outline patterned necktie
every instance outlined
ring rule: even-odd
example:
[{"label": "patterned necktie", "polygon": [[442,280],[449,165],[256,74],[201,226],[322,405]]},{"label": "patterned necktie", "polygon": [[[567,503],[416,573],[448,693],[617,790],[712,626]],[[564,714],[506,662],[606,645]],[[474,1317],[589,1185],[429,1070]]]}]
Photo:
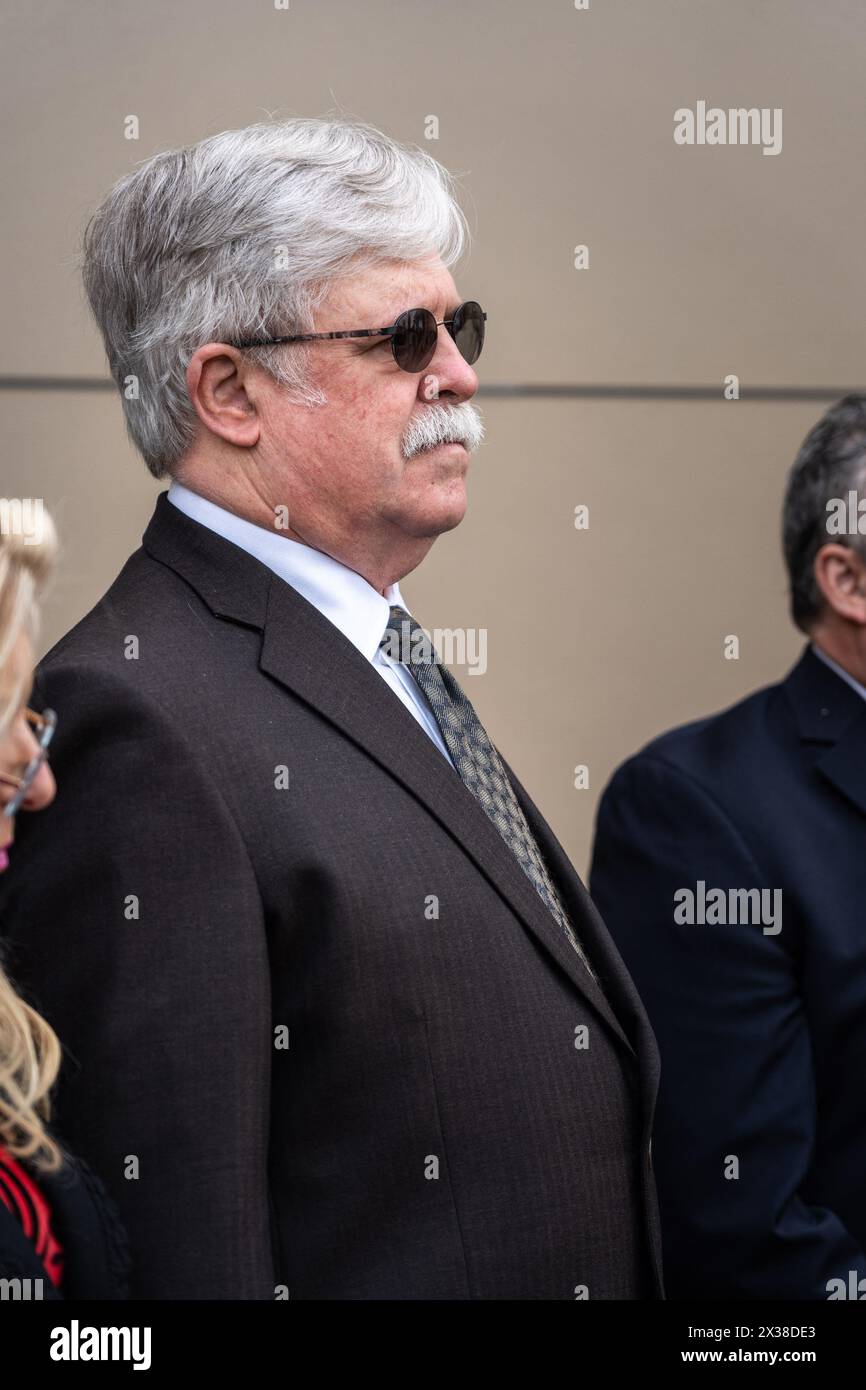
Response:
[{"label": "patterned necktie", "polygon": [[438,654],[421,626],[401,607],[393,605],[380,649],[409,668],[428,700],[460,777],[498,830],[594,980],[595,975],[571,925],[543,861],[539,847],[524,815],[498,753],[480,722],[471,703],[446,667],[440,663]]}]

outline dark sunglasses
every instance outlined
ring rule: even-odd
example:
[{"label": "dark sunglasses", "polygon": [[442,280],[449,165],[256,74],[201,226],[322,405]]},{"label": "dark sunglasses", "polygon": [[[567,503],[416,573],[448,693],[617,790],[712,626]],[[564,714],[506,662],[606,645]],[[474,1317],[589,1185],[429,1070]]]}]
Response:
[{"label": "dark sunglasses", "polygon": [[477,361],[483,347],[487,315],[476,301],[467,301],[456,308],[451,318],[438,323],[432,313],[424,308],[410,309],[399,315],[394,324],[388,327],[306,334],[243,342],[234,344],[239,349],[286,344],[324,339],[342,339],[389,336],[396,364],[406,372],[416,373],[424,370],[432,359],[436,349],[439,326],[445,326],[468,365]]}]

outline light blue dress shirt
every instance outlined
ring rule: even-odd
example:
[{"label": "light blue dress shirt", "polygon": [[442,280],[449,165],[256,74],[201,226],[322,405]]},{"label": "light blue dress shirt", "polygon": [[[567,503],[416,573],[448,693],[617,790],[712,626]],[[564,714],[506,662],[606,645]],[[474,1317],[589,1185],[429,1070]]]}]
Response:
[{"label": "light blue dress shirt", "polygon": [[843,668],[813,643],[811,649],[815,655],[834,671],[866,701],[866,688],[861,684]]},{"label": "light blue dress shirt", "polygon": [[396,604],[410,612],[396,582],[381,595],[359,574],[323,552],[235,515],[174,480],[167,492],[168,500],[190,518],[218,534],[259,560],[315,606],[360,652],[397,695],[446,758],[453,764],[428,701],[407,667],[378,649],[390,615],[390,607]]}]

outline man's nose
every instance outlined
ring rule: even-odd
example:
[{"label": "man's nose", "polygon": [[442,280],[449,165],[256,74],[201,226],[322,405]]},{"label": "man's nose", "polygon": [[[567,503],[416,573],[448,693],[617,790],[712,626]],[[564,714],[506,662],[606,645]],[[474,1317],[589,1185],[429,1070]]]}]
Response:
[{"label": "man's nose", "polygon": [[419,377],[419,395],[425,398],[424,383],[426,377],[431,374],[437,376],[439,397],[445,395],[456,398],[461,401],[468,400],[477,392],[479,381],[473,367],[465,360],[447,329],[444,325],[439,327],[436,350],[431,361]]}]

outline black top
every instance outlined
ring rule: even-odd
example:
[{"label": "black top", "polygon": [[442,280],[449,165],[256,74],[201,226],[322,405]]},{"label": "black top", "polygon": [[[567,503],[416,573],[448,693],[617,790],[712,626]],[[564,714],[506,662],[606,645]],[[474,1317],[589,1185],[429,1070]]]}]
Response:
[{"label": "black top", "polygon": [[[55,1173],[44,1173],[21,1159],[17,1160],[32,1176],[50,1205],[52,1229],[63,1250],[64,1270],[61,1290],[54,1287],[33,1244],[16,1216],[0,1202],[0,1279],[41,1280],[41,1300],[81,1299],[94,1300],[121,1300],[129,1297],[130,1256],[127,1236],[115,1204],[95,1172],[79,1157],[69,1156],[63,1168]],[[37,1285],[22,1285],[21,1296],[35,1298]]]}]

